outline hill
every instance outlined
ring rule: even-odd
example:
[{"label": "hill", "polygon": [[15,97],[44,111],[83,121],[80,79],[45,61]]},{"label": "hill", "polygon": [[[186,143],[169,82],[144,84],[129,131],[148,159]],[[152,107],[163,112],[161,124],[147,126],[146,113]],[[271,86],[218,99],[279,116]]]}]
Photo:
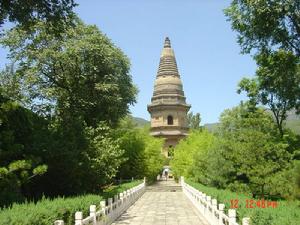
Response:
[{"label": "hill", "polygon": [[[288,117],[286,121],[286,127],[290,129],[296,133],[296,134],[300,135],[300,115],[296,115],[295,111],[289,111],[288,113]],[[216,132],[219,123],[206,123],[208,124],[204,124],[204,127],[210,131],[212,132]]]},{"label": "hill", "polygon": [[204,124],[204,126],[208,131],[212,132],[216,132],[218,128],[219,123],[206,123],[208,124]]},{"label": "hill", "polygon": [[132,117],[133,122],[135,123],[137,127],[143,127],[147,125],[150,125],[150,122],[142,118],[138,117]]},{"label": "hill", "polygon": [[[295,132],[295,133],[300,135],[300,115],[296,115],[295,111],[292,111],[288,112],[288,117],[286,123],[286,127],[290,129]],[[151,125],[149,121],[139,117],[132,117],[133,120],[137,127],[143,127],[147,125]],[[216,132],[218,127],[219,123],[206,123],[208,124],[204,124],[204,127],[210,131],[212,132]]]},{"label": "hill", "polygon": [[300,136],[300,115],[297,115],[295,111],[292,111],[288,112],[288,117],[286,123],[286,127],[289,128],[297,134],[299,134]]}]

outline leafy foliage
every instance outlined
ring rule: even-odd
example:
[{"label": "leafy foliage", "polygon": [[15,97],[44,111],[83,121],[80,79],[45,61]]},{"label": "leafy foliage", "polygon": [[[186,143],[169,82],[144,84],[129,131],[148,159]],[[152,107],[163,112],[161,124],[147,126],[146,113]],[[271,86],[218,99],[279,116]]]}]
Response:
[{"label": "leafy foliage", "polygon": [[[118,140],[113,134],[112,129],[128,112],[129,105],[134,103],[137,90],[133,84],[129,72],[129,61],[122,51],[94,26],[86,26],[76,17],[72,21],[74,26],[69,26],[58,36],[48,30],[48,21],[35,21],[28,30],[21,26],[14,27],[1,39],[1,43],[10,49],[9,58],[16,63],[1,73],[1,97],[5,95],[5,99],[11,99],[15,101],[8,100],[7,107],[11,105],[19,109],[19,114],[14,115],[14,110],[1,111],[5,128],[1,134],[5,141],[2,147],[5,154],[0,153],[1,161],[6,163],[1,166],[1,175],[6,176],[5,182],[1,183],[3,198],[0,204],[8,205],[15,201],[22,201],[26,198],[31,199],[38,199],[43,195],[54,197],[60,195],[73,195],[98,192],[114,178],[120,165],[124,162],[123,153]],[[18,174],[13,177],[6,175],[11,174],[9,166]]]},{"label": "leafy foliage", "polygon": [[86,136],[88,140],[88,145],[89,147],[85,155],[89,162],[88,173],[90,177],[89,182],[92,182],[94,187],[100,187],[105,184],[112,180],[112,179],[116,174],[122,162],[126,161],[123,157],[124,151],[120,148],[118,139],[114,139],[111,129],[103,123],[100,123],[97,128],[87,127],[86,130]]},{"label": "leafy foliage", "polygon": [[129,71],[129,62],[126,56],[104,35],[94,26],[89,26],[85,25],[78,19],[74,19],[74,26],[68,28],[63,32],[59,38],[51,33],[47,32],[47,23],[41,22],[36,23],[32,28],[32,32],[28,32],[18,27],[11,30],[2,38],[1,42],[4,46],[9,48],[10,53],[9,58],[18,63],[16,70],[17,75],[22,82],[22,90],[30,106],[34,111],[49,115],[53,113],[64,119],[76,119],[81,118],[86,122],[88,126],[95,126],[100,120],[106,121],[110,124],[116,124],[118,120],[127,114],[129,104],[133,104],[135,100],[136,89],[133,85]]},{"label": "leafy foliage", "polygon": [[164,142],[164,140],[153,137],[149,135],[149,129],[145,129],[144,131],[143,129],[145,143],[146,143],[145,149],[146,167],[145,173],[145,177],[147,177],[150,182],[156,181],[157,176],[160,172],[164,164],[164,157],[162,154],[162,150]]},{"label": "leafy foliage", "polygon": [[187,119],[189,128],[194,129],[200,129],[201,118],[200,117],[200,113],[193,114],[193,112],[189,112],[187,116]]},{"label": "leafy foliage", "polygon": [[255,49],[255,59],[259,67],[258,68],[255,79],[243,79],[240,83],[240,90],[246,91],[252,104],[262,103],[264,105],[268,105],[270,110],[273,112],[281,136],[284,136],[283,123],[286,119],[287,110],[295,109],[299,112],[300,80],[299,76],[300,38],[300,6],[297,1],[287,0],[279,0],[275,1],[261,0],[254,1],[242,0],[233,0],[230,6],[225,10],[225,14],[231,22],[233,29],[238,32],[238,41],[242,49],[242,53],[249,53]]},{"label": "leafy foliage", "polygon": [[[260,196],[264,196],[265,192],[269,194],[272,187],[268,187],[270,184],[276,173],[288,168],[293,158],[293,152],[288,151],[288,141],[281,141],[276,132],[275,125],[271,116],[262,109],[256,109],[256,111],[249,111],[247,106],[242,105],[240,106],[224,112],[221,117],[221,130],[220,135],[221,141],[219,145],[219,154],[216,156],[226,159],[228,178],[230,177],[228,185],[234,190],[236,190],[236,185],[242,185],[246,184],[254,195],[259,194]],[[219,165],[216,169],[220,170]]]},{"label": "leafy foliage", "polygon": [[73,0],[44,0],[26,1],[18,0],[12,1],[0,0],[0,28],[6,21],[17,23],[18,25],[28,29],[39,20],[47,21],[49,27],[48,30],[52,30],[56,32],[62,31],[67,25],[71,25],[68,17],[73,17],[73,12],[72,10],[76,5]]},{"label": "leafy foliage", "polygon": [[231,22],[233,29],[238,32],[238,41],[242,48],[243,52],[247,53],[254,49],[274,49],[279,48],[291,51],[300,57],[300,13],[299,15],[300,7],[298,1],[288,0],[275,0],[277,1],[261,0],[252,1],[246,0],[233,0],[230,6],[225,10],[225,14]]},{"label": "leafy foliage", "polygon": [[248,107],[252,104],[243,104],[230,110],[226,110],[222,113],[218,132],[214,134],[205,131],[193,131],[186,139],[181,141],[176,147],[174,157],[171,162],[172,169],[177,177],[182,176],[207,185],[250,194],[255,197],[256,196],[274,198],[274,197],[291,198],[295,198],[297,194],[295,191],[296,185],[295,180],[296,174],[294,171],[295,166],[293,162],[298,158],[299,152],[298,137],[291,133],[287,133],[281,138],[271,115],[261,108]]},{"label": "leafy foliage", "polygon": [[246,91],[250,99],[250,103],[255,107],[258,103],[268,106],[274,116],[279,131],[282,136],[284,132],[283,128],[284,126],[283,122],[287,119],[287,112],[292,109],[300,110],[300,74],[299,59],[290,52],[286,52],[281,50],[273,53],[262,53],[256,56],[255,58],[259,67],[258,68],[256,74],[256,78],[252,79],[244,78],[239,84],[239,88],[238,92]]},{"label": "leafy foliage", "polygon": [[125,151],[123,156],[126,161],[119,167],[118,177],[124,179],[136,178],[140,178],[147,177],[147,181],[154,181],[157,175],[160,171],[163,166],[164,159],[161,153],[161,150],[163,146],[163,140],[155,138],[149,135],[149,131],[148,128],[137,128],[134,124],[134,122],[131,117],[127,117],[126,119],[122,120],[119,126],[116,130],[115,135],[119,137],[120,143],[120,147]]},{"label": "leafy foliage", "polygon": [[206,165],[207,156],[208,152],[215,140],[214,135],[205,130],[201,132],[201,131],[197,130],[193,130],[185,140],[181,140],[178,145],[176,145],[173,158],[170,163],[172,170],[177,177],[182,176],[189,178],[193,177],[197,177],[201,180],[205,179],[202,172],[206,170]]},{"label": "leafy foliage", "polygon": [[142,181],[134,181],[130,183],[126,183],[110,188],[100,195],[93,195],[91,194],[73,197],[63,198],[65,197],[60,197],[53,199],[45,198],[35,203],[34,202],[19,204],[15,204],[10,208],[4,209],[0,211],[0,219],[2,224],[19,225],[19,224],[28,225],[46,225],[53,224],[54,221],[58,219],[64,219],[65,224],[69,225],[74,224],[74,215],[76,211],[82,211],[85,217],[89,215],[89,205],[95,204],[99,210],[100,201],[113,196],[137,185]]},{"label": "leafy foliage", "polygon": [[0,72],[0,89],[1,95],[5,98],[21,103],[23,100],[23,95],[21,87],[21,79],[20,79],[15,72],[15,68],[14,64],[10,64],[12,65],[6,65],[5,69],[1,71]]},{"label": "leafy foliage", "polygon": [[253,208],[246,208],[246,201],[251,199],[258,200],[251,198],[251,196],[243,194],[232,192],[228,190],[213,188],[215,187],[208,187],[198,183],[191,181],[187,180],[186,182],[202,192],[203,192],[212,197],[212,198],[216,198],[218,202],[225,204],[227,210],[230,208],[230,201],[237,199],[239,206],[237,210],[238,221],[245,217],[251,217],[251,224],[268,225],[266,224],[279,225],[297,225],[300,220],[300,213],[299,209],[300,203],[299,201],[282,201],[284,200],[277,201],[279,207],[273,208],[274,207],[264,208],[255,207]]},{"label": "leafy foliage", "polygon": [[[26,184],[37,178],[34,178],[47,172],[47,165],[43,164],[39,152],[41,150],[42,146],[40,139],[43,135],[45,126],[45,121],[30,111],[21,107],[16,103],[4,98],[0,93],[0,140],[1,138],[0,147],[0,201],[0,207],[13,201],[18,201],[28,194],[25,188]],[[36,129],[41,131],[37,133]]]}]

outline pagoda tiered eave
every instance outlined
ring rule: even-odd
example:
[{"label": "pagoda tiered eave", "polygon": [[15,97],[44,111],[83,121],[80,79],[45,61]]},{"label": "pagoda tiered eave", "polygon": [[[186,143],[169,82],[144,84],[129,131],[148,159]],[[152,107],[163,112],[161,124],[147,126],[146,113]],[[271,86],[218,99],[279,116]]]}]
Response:
[{"label": "pagoda tiered eave", "polygon": [[147,105],[148,112],[150,112],[150,114],[153,110],[170,109],[181,109],[181,110],[183,109],[187,111],[191,108],[191,105],[190,104],[180,103],[175,103],[177,104],[171,103],[167,103],[168,102],[164,103],[156,103],[156,104],[154,103]]}]

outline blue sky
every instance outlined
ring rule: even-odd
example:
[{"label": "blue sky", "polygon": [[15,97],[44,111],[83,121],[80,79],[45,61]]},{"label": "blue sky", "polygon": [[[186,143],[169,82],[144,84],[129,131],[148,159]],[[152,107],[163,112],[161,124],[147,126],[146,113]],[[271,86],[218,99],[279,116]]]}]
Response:
[{"label": "blue sky", "polygon": [[[191,111],[200,112],[203,123],[217,122],[221,112],[238,104],[245,96],[236,94],[237,85],[240,79],[245,76],[253,76],[256,66],[250,55],[241,55],[239,46],[236,41],[236,34],[231,29],[230,24],[226,19],[222,10],[231,3],[227,0],[148,0],[77,0],[78,5],[75,11],[86,24],[96,24],[129,58],[131,62],[131,73],[134,82],[139,89],[137,103],[130,108],[133,115],[149,120],[150,116],[147,111],[147,106],[150,102],[155,78],[158,67],[159,59],[165,37],[169,36],[173,48],[175,52],[178,66],[187,100],[192,106]],[[5,51],[0,49],[0,65],[3,69]]]}]

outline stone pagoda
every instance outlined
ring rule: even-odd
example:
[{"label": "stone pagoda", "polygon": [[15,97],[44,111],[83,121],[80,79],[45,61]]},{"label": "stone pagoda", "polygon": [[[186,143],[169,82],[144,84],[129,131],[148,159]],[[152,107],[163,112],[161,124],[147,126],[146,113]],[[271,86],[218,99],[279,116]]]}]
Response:
[{"label": "stone pagoda", "polygon": [[183,91],[183,87],[178,70],[174,52],[171,46],[168,36],[165,40],[164,46],[160,58],[160,62],[154,86],[153,98],[151,98],[151,104],[148,105],[148,111],[151,116],[151,135],[157,137],[161,137],[165,139],[164,152],[163,152],[166,157],[170,157],[171,153],[170,151],[180,140],[188,135],[187,112],[189,111],[190,105],[186,103],[186,99]]}]

